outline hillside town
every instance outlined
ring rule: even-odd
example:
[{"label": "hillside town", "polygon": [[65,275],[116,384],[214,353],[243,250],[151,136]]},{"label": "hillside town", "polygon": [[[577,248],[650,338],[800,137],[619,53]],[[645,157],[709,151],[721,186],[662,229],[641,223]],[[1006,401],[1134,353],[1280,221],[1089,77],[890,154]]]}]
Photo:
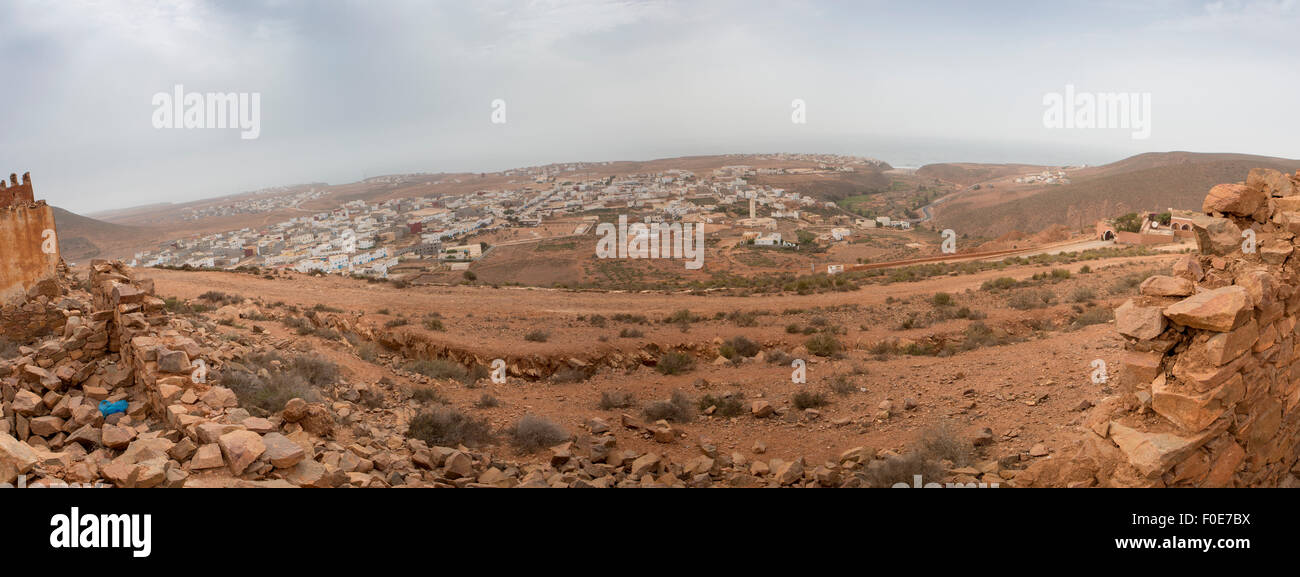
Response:
[{"label": "hillside town", "polygon": [[[815,162],[816,168],[756,168],[747,164],[727,165],[701,176],[684,169],[601,177],[591,174],[592,164],[571,163],[505,171],[515,186],[499,190],[479,190],[470,194],[409,197],[371,202],[353,199],[334,209],[296,217],[260,229],[248,228],[173,240],[155,249],[136,253],[131,266],[230,269],[252,266],[309,273],[340,274],[385,278],[400,264],[435,270],[463,270],[491,249],[469,237],[506,228],[533,229],[558,219],[580,217],[572,234],[586,234],[602,211],[635,213],[646,222],[731,223],[748,230],[744,239],[760,246],[797,246],[777,232],[778,220],[806,224],[844,224],[820,236],[823,241],[847,240],[854,227],[908,229],[912,223],[883,216],[874,219],[836,215],[834,223],[826,222],[825,213],[839,210],[836,204],[776,187],[750,184],[758,175],[851,172],[864,165],[879,166],[879,161],[847,156],[802,154],[753,157],[749,159]],[[328,194],[322,186],[275,195],[255,195],[186,216],[244,214],[298,206]],[[412,174],[371,178],[366,184],[398,185],[459,183],[461,179]],[[731,219],[727,207],[737,214],[748,217]]]}]

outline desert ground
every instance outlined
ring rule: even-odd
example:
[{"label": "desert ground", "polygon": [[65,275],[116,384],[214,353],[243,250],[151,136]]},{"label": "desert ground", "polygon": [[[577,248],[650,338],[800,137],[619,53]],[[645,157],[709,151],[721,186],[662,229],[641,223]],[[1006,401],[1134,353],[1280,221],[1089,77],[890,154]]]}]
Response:
[{"label": "desert ground", "polygon": [[[754,297],[662,291],[635,292],[492,286],[473,282],[452,286],[398,286],[346,278],[287,274],[261,276],[227,272],[141,271],[156,282],[157,295],[190,305],[215,300],[235,303],[191,315],[227,336],[320,355],[339,365],[347,382],[388,385],[406,400],[380,417],[400,420],[432,407],[451,407],[503,429],[527,414],[544,417],[569,432],[584,432],[603,421],[617,430],[619,446],[642,454],[651,451],[684,460],[708,444],[726,453],[828,462],[855,446],[900,455],[937,429],[970,449],[970,462],[946,464],[1001,468],[1003,477],[1015,474],[1007,463],[1049,457],[1110,385],[1094,378],[1096,359],[1115,367],[1124,342],[1113,330],[1110,309],[1134,293],[1142,278],[1166,271],[1178,254],[1156,254],[1014,265],[969,273],[957,272],[914,281],[863,285],[856,290],[807,294],[780,293]],[[480,373],[478,379],[419,375],[420,350],[467,366],[502,359],[522,372],[499,384]],[[618,427],[627,418],[652,423],[674,393],[691,402],[684,412],[668,415],[677,438],[670,442]],[[353,332],[302,328],[302,314],[344,319]],[[681,371],[657,371],[666,351],[684,351],[693,365]],[[520,460],[548,458],[494,439],[491,451]],[[757,346],[755,350],[719,356],[738,336]],[[741,400],[725,417],[704,398]],[[806,360],[806,383],[792,383],[792,359]],[[837,350],[809,352],[810,340],[827,337]],[[628,395],[616,408],[601,399]],[[754,416],[764,402],[771,406],[772,415]]]}]

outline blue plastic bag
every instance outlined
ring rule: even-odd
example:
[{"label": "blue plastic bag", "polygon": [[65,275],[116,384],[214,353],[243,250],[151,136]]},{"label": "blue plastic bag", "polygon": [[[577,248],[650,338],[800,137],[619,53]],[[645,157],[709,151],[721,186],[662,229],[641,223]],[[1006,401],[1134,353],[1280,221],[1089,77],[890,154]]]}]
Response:
[{"label": "blue plastic bag", "polygon": [[111,403],[106,400],[99,402],[98,408],[102,415],[106,417],[115,413],[126,413],[128,406],[128,402],[125,400],[121,400]]}]

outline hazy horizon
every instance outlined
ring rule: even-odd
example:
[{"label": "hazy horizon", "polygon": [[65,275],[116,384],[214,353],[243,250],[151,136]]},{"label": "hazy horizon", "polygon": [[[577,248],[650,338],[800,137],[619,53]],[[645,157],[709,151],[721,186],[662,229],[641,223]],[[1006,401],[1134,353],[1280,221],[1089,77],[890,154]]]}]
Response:
[{"label": "hazy horizon", "polygon": [[[0,65],[10,73],[1,96],[0,173],[31,171],[39,197],[74,212],[89,213],[164,202],[181,203],[301,182],[347,183],[382,174],[414,172],[485,172],[562,162],[632,160],[734,153],[810,152],[870,156],[904,167],[936,162],[1010,162],[1034,164],[1102,164],[1144,152],[1183,150],[1300,158],[1295,118],[1275,116],[1300,89],[1300,80],[1290,74],[1288,34],[1300,21],[1300,8],[1295,1],[1164,1],[1138,6],[1103,0],[1062,6],[1020,2],[998,4],[783,1],[758,10],[734,0],[677,1],[293,2],[18,2],[0,5]],[[1136,141],[1127,129],[1052,129],[1044,126],[1044,95],[1067,90],[1149,94],[1151,138]],[[257,93],[260,97],[260,135],[244,140],[236,129],[156,129],[154,96],[179,86],[197,93]],[[791,123],[791,104],[796,98],[806,104],[806,124]],[[491,123],[496,98],[506,101],[507,123]]]}]

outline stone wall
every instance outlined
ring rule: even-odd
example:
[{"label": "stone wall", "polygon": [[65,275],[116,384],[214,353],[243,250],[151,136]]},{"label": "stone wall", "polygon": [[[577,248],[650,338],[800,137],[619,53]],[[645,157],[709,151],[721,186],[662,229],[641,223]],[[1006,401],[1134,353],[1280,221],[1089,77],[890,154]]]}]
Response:
[{"label": "stone wall", "polygon": [[35,284],[55,276],[60,260],[56,241],[50,240],[51,251],[47,252],[42,249],[47,240],[46,231],[56,231],[53,210],[43,201],[37,202],[33,200],[30,177],[26,174],[22,183],[13,174],[10,184],[0,187],[0,304],[11,304],[22,299]]},{"label": "stone wall", "polygon": [[1199,252],[1183,256],[1167,275],[1153,276],[1141,284],[1140,295],[1115,309],[1116,328],[1127,340],[1116,394],[1100,401],[1087,421],[1087,430],[1067,458],[1047,460],[1017,476],[1018,486],[1186,486],[1190,487],[1299,486],[1300,428],[1300,357],[1297,317],[1300,313],[1300,258],[1292,258],[1300,235],[1300,173],[1292,177],[1273,170],[1254,169],[1244,183],[1216,185],[1204,199],[1203,214],[1193,219]]}]

